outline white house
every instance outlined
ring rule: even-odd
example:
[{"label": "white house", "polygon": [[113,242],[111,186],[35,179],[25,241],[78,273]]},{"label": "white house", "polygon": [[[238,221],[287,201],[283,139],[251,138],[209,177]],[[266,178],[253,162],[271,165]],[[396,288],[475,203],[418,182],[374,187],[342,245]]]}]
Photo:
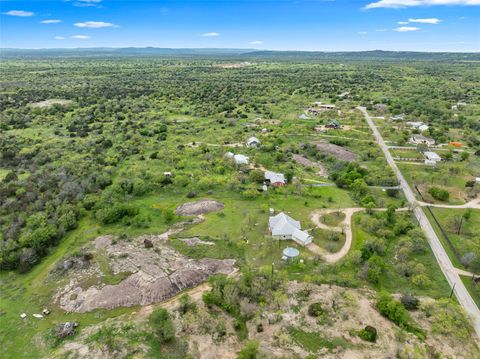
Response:
[{"label": "white house", "polygon": [[426,137],[422,135],[414,135],[409,139],[410,143],[417,144],[426,144],[427,146],[431,146],[435,144],[435,140]]},{"label": "white house", "polygon": [[405,116],[404,114],[398,114],[400,115],[395,115],[390,118],[390,120],[394,122],[399,121],[403,121]]},{"label": "white house", "polygon": [[274,216],[269,217],[269,229],[273,237],[281,240],[291,239],[304,247],[312,242],[312,238],[306,231],[302,231],[301,228],[300,222],[295,220],[284,213],[282,212]]},{"label": "white house", "polygon": [[270,171],[266,171],[264,174],[264,178],[273,186],[283,186],[286,184],[286,180],[284,174]]},{"label": "white house", "polygon": [[429,151],[427,151],[423,153],[426,159],[428,160],[438,162],[436,161],[441,161],[441,158],[437,153]]},{"label": "white house", "polygon": [[428,126],[424,124],[418,127],[419,132],[420,131],[423,132],[429,129],[429,126]]},{"label": "white house", "polygon": [[249,147],[256,147],[260,145],[261,143],[259,139],[253,136],[249,138],[248,138],[246,142],[246,145]]},{"label": "white house", "polygon": [[475,182],[479,184],[480,184],[480,177],[476,177]]},{"label": "white house", "polygon": [[226,152],[225,155],[227,158],[233,158],[234,157],[234,153],[232,152]]},{"label": "white house", "polygon": [[417,129],[421,126],[425,124],[424,123],[420,121],[409,121],[405,123],[413,129]]},{"label": "white house", "polygon": [[234,155],[234,157],[233,157],[236,164],[245,164],[245,165],[249,163],[249,157],[246,156],[241,154],[236,154],[238,155]]}]

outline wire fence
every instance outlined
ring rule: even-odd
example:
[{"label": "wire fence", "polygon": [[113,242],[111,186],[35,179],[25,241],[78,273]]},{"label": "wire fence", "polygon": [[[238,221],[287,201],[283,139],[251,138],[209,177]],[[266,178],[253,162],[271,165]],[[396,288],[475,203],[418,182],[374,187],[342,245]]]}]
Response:
[{"label": "wire fence", "polygon": [[[431,207],[430,206],[426,206],[426,207],[439,229],[452,252],[455,256],[459,263],[463,265],[461,261],[461,257],[448,236],[446,232],[431,209]],[[421,193],[416,185],[414,185],[414,186],[416,190],[419,194],[422,199],[422,201],[426,202],[424,197],[422,193]]]}]

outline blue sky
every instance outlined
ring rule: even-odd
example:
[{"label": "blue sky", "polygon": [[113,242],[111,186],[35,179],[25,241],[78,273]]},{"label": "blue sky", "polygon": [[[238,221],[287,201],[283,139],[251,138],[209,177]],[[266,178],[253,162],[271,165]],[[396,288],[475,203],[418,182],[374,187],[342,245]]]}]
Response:
[{"label": "blue sky", "polygon": [[247,48],[286,50],[354,51],[379,49],[386,50],[436,51],[480,51],[480,0],[336,0],[256,1],[250,0],[210,1],[86,0],[64,0],[48,1],[0,0],[0,46],[19,48],[90,47],[109,47],[146,46],[179,48],[196,47]]}]

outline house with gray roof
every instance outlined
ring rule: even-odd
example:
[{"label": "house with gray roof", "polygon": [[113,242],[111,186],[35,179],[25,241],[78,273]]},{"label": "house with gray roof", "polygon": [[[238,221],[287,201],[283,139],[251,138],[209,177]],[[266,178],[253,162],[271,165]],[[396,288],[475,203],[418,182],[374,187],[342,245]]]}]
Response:
[{"label": "house with gray roof", "polygon": [[260,140],[256,137],[252,136],[253,137],[248,138],[246,142],[246,145],[249,147],[257,147],[261,144]]},{"label": "house with gray roof", "polygon": [[311,243],[313,238],[306,231],[302,231],[301,228],[300,222],[295,220],[289,216],[282,212],[278,214],[269,218],[269,228],[271,235],[275,238],[284,240],[291,239],[300,245],[305,246]]},{"label": "house with gray roof", "polygon": [[286,180],[284,174],[270,171],[266,171],[264,174],[264,179],[265,177],[266,182],[270,183],[270,185],[275,186],[283,186],[286,184]]}]

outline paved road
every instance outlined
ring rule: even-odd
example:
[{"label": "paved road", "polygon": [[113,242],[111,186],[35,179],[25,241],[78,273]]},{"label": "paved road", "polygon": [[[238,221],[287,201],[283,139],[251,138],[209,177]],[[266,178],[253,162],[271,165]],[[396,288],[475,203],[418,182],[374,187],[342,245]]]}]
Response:
[{"label": "paved road", "polygon": [[458,205],[437,204],[434,204],[421,201],[418,201],[418,204],[422,206],[426,206],[442,208],[459,209],[463,209],[467,208],[474,209],[480,209],[480,198],[476,198],[464,204]]},{"label": "paved road", "polygon": [[480,311],[471,297],[460,278],[456,270],[453,266],[439,239],[425,214],[422,209],[418,204],[413,192],[394,161],[381,135],[377,129],[372,119],[364,107],[357,107],[364,115],[372,131],[377,142],[383,151],[388,163],[396,175],[400,185],[404,192],[406,198],[412,208],[417,219],[425,234],[440,267],[451,287],[454,287],[454,292],[459,302],[472,319],[474,328],[480,339]]}]

